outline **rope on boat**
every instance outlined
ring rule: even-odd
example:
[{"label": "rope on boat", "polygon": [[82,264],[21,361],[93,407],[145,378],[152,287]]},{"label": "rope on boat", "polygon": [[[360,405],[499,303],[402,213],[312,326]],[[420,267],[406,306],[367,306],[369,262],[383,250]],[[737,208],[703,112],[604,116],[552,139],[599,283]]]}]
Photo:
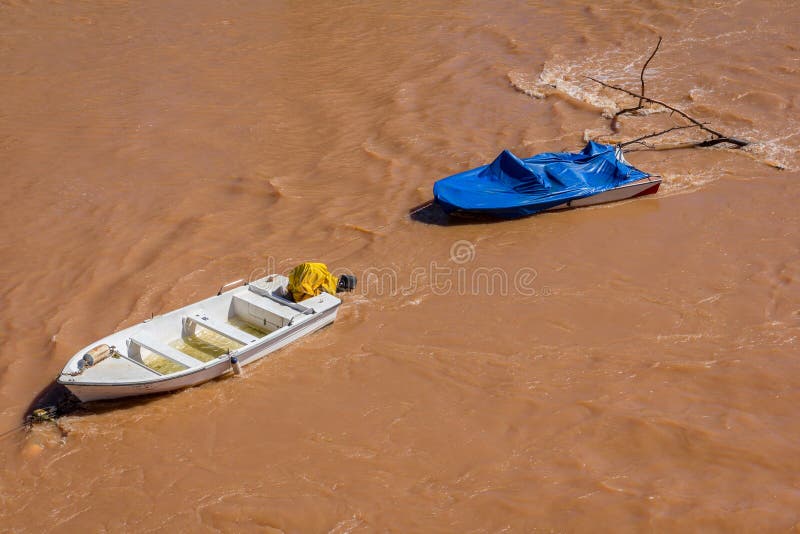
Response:
[{"label": "rope on boat", "polygon": [[23,423],[15,427],[9,429],[0,434],[0,440],[16,432],[24,429],[29,430],[36,424],[48,422],[57,423],[58,411],[58,407],[54,405],[51,405],[33,410],[25,419]]},{"label": "rope on boat", "polygon": [[9,429],[0,434],[0,439],[2,439],[11,434],[27,427],[27,423],[23,423],[23,424],[17,426]]}]

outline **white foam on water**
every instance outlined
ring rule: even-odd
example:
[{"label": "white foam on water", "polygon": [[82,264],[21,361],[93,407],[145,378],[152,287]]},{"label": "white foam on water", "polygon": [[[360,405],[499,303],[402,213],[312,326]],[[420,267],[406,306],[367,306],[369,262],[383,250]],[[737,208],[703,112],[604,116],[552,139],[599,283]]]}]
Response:
[{"label": "white foam on water", "polygon": [[603,95],[596,89],[602,86],[588,80],[583,80],[574,75],[575,66],[566,65],[546,66],[537,78],[528,74],[514,71],[508,73],[508,77],[511,84],[516,90],[534,98],[543,99],[550,95],[561,94],[601,109],[604,116],[610,117],[621,108],[620,102],[610,96]]},{"label": "white foam on water", "polygon": [[[610,118],[619,110],[631,105],[631,101],[635,102],[634,97],[606,88],[588,78],[592,77],[605,82],[630,88],[635,91],[639,91],[641,66],[649,55],[650,51],[638,54],[625,50],[615,50],[576,59],[568,59],[557,55],[551,60],[546,62],[538,76],[523,72],[513,71],[508,73],[509,81],[514,88],[523,93],[536,98],[543,98],[555,94],[560,94],[601,109],[603,115]],[[656,78],[660,72],[658,67],[649,67],[647,71],[648,79]],[[658,108],[643,113],[662,112]],[[608,78],[607,73],[613,73],[613,79]]]},{"label": "white foam on water", "polygon": [[[587,77],[591,76],[603,81],[638,91],[640,66],[646,57],[637,57],[620,66],[619,54],[606,53],[571,61],[560,57],[546,63],[539,75],[518,71],[510,71],[507,76],[512,87],[523,94],[539,99],[544,99],[554,94],[579,101],[599,109],[604,117],[611,118],[620,110],[636,102],[636,98],[605,88]],[[729,128],[715,127],[726,134],[753,142],[742,149],[742,153],[760,162],[775,168],[792,170],[797,168],[800,154],[796,141],[800,133],[800,128],[783,135],[772,136],[767,127],[760,128],[734,125]],[[694,87],[688,91],[688,98],[692,103],[702,104],[713,103],[716,94],[713,89],[705,87]],[[646,107],[625,119],[629,127],[635,127],[633,120],[656,114],[669,113],[667,109],[657,105]],[[584,133],[584,139],[603,139],[607,142],[617,141],[618,134],[612,140],[609,130],[587,129]],[[659,70],[651,67],[647,71],[647,80],[657,79]],[[698,139],[690,134],[696,130],[681,131],[686,141]],[[634,138],[638,134],[632,133],[624,138]],[[614,73],[613,80],[603,73]],[[653,131],[645,125],[641,125],[645,130]],[[742,117],[742,122],[749,122],[746,117]]]},{"label": "white foam on water", "polygon": [[[797,170],[800,159],[800,150],[796,143],[797,138],[800,138],[800,128],[785,135],[780,136],[762,141],[752,143],[741,150],[750,155],[756,160],[776,168],[791,170]],[[745,139],[757,139],[759,134],[764,132],[750,131],[745,134]],[[794,145],[789,142],[793,139],[796,140]]]},{"label": "white foam on water", "polygon": [[693,192],[703,187],[708,184],[717,181],[722,175],[717,169],[713,168],[708,170],[698,171],[675,172],[663,173],[661,186],[659,190],[659,196],[664,197]]}]

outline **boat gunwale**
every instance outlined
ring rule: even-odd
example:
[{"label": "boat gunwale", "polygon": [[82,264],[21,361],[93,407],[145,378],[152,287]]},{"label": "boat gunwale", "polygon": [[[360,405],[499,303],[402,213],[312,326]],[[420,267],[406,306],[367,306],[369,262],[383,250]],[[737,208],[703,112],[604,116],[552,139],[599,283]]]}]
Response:
[{"label": "boat gunwale", "polygon": [[[197,373],[206,371],[218,365],[230,362],[230,356],[237,356],[242,366],[261,358],[253,356],[268,346],[279,343],[283,338],[312,323],[318,323],[337,311],[342,302],[338,297],[331,295],[336,300],[328,308],[312,313],[298,313],[291,323],[279,328],[250,344],[246,344],[206,362],[198,359],[199,364],[173,373],[162,374],[124,354],[115,347],[117,354],[129,362],[153,372],[154,376],[146,379],[103,381],[86,381],[78,379],[81,375],[72,375],[64,371],[91,348],[99,344],[106,343],[108,339],[123,335],[129,339],[132,332],[156,319],[167,318],[171,316],[180,317],[188,310],[207,302],[227,297],[233,298],[237,292],[243,291],[241,286],[221,294],[212,296],[166,313],[108,335],[86,346],[73,355],[63,367],[56,381],[57,383],[66,387],[75,386],[81,387],[90,386],[133,386],[158,383],[182,379]],[[216,376],[221,376],[226,371],[222,371]],[[249,284],[242,287],[249,289]]]},{"label": "boat gunwale", "polygon": [[[89,386],[97,387],[120,386],[132,386],[150,384],[180,379],[209,369],[220,364],[229,363],[231,355],[241,356],[241,354],[235,354],[232,350],[231,354],[225,354],[201,365],[178,372],[166,375],[159,375],[147,380],[127,381],[99,382],[62,381],[63,374],[57,379],[58,383],[67,387],[72,386],[84,387]],[[305,325],[319,322],[336,311],[341,303],[338,303],[324,311],[308,316],[316,319],[301,321],[275,331],[283,334],[281,338],[299,329]],[[249,355],[240,360],[241,365],[252,363],[259,359]],[[236,351],[246,348],[251,349],[263,348],[263,343],[259,342],[242,347]],[[275,336],[272,341],[279,340],[279,336]],[[215,376],[222,376],[223,372]],[[131,360],[123,355],[126,359]]]}]

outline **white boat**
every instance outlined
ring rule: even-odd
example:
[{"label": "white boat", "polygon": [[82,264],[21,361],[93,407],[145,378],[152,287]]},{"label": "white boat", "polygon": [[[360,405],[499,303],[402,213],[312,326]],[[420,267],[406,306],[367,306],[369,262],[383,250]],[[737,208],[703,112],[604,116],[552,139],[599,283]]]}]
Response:
[{"label": "white boat", "polygon": [[57,380],[83,402],[168,392],[196,385],[229,373],[239,373],[241,368],[296,340],[332,323],[335,319],[342,300],[326,292],[296,303],[286,297],[287,276],[271,275],[201,301],[153,318],[105,337],[79,351],[68,361]]}]

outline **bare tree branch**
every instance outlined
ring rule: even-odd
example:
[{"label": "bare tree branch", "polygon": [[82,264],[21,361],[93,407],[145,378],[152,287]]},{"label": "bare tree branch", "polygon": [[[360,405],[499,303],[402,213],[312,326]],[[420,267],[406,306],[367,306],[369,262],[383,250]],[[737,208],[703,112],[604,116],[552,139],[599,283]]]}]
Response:
[{"label": "bare tree branch", "polygon": [[641,142],[646,139],[663,135],[672,131],[693,128],[699,127],[697,124],[689,124],[687,125],[677,126],[664,130],[648,134],[632,140],[621,143],[617,146],[623,147],[627,146],[631,144],[638,143],[645,144],[645,146],[652,146]]},{"label": "bare tree branch", "polygon": [[[645,82],[644,77],[645,71],[650,62],[654,57],[659,49],[660,45],[662,42],[662,37],[659,35],[657,44],[653,51],[644,64],[642,68],[640,73],[641,87],[641,94],[645,96]],[[644,99],[640,98],[638,106],[640,107],[643,105],[643,100]]]},{"label": "bare tree branch", "polygon": [[640,92],[635,92],[616,85],[611,84],[589,76],[587,78],[607,88],[622,92],[638,99],[637,105],[632,107],[622,109],[615,113],[611,120],[610,129],[617,134],[619,130],[619,117],[625,114],[635,112],[643,108],[645,102],[660,106],[670,111],[670,116],[677,114],[691,123],[687,125],[671,127],[659,132],[654,132],[646,135],[620,144],[620,147],[636,144],[640,144],[651,149],[660,149],[660,147],[645,143],[644,140],[663,135],[676,130],[692,128],[698,128],[712,135],[711,139],[674,144],[663,148],[708,147],[723,143],[728,143],[740,148],[748,145],[749,141],[739,139],[725,135],[707,126],[708,123],[701,122],[683,111],[662,101],[646,96],[646,89],[645,76],[646,70],[660,48],[663,39],[659,35],[657,44],[643,65],[640,72]]},{"label": "bare tree branch", "polygon": [[[643,107],[643,98],[640,98],[636,107],[622,109],[617,112],[612,119],[610,127],[616,134],[618,131],[618,117],[623,114],[637,111]],[[644,64],[640,72],[641,88],[641,95],[645,95],[645,85],[644,76],[647,67],[657,52],[662,41],[662,37],[659,36],[657,44],[653,51]]]},{"label": "bare tree branch", "polygon": [[735,138],[727,137],[720,137],[703,141],[696,144],[696,146],[701,147],[707,147],[716,145],[722,143],[730,143],[735,145],[738,147],[748,146],[749,142]]},{"label": "bare tree branch", "polygon": [[[606,83],[593,77],[587,76],[587,78],[605,87],[626,93],[630,95],[643,100],[663,107],[681,116],[703,130],[713,135],[719,139],[713,139],[703,142],[705,143],[715,141],[712,145],[724,142],[730,143],[739,147],[747,146],[750,142],[724,135],[706,126],[702,123],[681,110],[662,101],[648,97],[621,87]],[[707,144],[705,146],[712,146]]]},{"label": "bare tree branch", "polygon": [[[648,150],[661,151],[678,149],[693,148],[697,147],[697,143],[691,141],[688,142],[654,145],[641,142]],[[637,149],[628,149],[625,153],[630,152],[637,151]]]}]

